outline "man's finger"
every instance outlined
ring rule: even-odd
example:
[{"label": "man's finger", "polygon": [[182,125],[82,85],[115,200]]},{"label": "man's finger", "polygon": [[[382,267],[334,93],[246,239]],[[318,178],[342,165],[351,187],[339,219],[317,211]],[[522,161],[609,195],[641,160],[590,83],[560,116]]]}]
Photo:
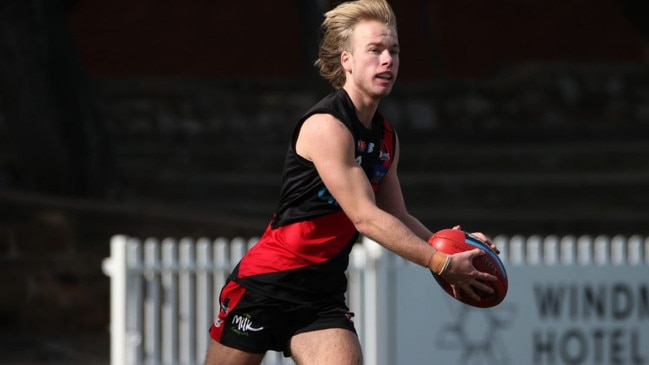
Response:
[{"label": "man's finger", "polygon": [[494,292],[493,288],[490,286],[485,284],[479,280],[476,280],[474,284],[471,285],[476,289],[481,290],[479,291],[485,292],[489,294],[493,294]]},{"label": "man's finger", "polygon": [[464,287],[462,290],[466,295],[467,293],[469,297],[475,301],[480,301],[481,299],[481,297],[475,293],[475,292],[471,286],[472,285],[467,285],[465,289]]}]

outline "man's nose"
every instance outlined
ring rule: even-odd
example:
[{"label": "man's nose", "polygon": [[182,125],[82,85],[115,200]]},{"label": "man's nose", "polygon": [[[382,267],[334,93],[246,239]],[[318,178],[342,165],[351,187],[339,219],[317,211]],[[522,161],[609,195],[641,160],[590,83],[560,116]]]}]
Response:
[{"label": "man's nose", "polygon": [[383,65],[387,65],[391,66],[393,63],[393,56],[390,52],[389,50],[384,50],[381,56],[381,64]]}]

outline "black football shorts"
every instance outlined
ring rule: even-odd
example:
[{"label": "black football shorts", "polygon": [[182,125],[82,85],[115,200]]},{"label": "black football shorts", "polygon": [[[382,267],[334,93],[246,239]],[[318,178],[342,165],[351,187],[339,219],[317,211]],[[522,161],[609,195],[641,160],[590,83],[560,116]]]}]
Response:
[{"label": "black football shorts", "polygon": [[269,350],[284,352],[284,356],[290,356],[289,342],[292,336],[300,333],[331,328],[344,328],[356,333],[352,319],[353,314],[342,299],[306,304],[299,304],[280,300],[249,291],[234,281],[228,281],[221,291],[219,299],[220,307],[216,321],[211,325],[209,333],[214,340],[224,345],[252,353],[264,353]]}]

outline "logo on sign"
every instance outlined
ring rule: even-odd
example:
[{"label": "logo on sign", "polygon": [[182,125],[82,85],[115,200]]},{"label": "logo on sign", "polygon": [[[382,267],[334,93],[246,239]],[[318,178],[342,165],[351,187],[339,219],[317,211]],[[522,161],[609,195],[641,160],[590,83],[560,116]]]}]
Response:
[{"label": "logo on sign", "polygon": [[458,364],[510,365],[511,361],[506,350],[506,345],[501,336],[501,332],[509,326],[514,320],[516,310],[512,305],[502,304],[496,307],[488,309],[480,309],[453,302],[450,312],[454,312],[452,322],[445,324],[436,337],[436,347],[441,350],[455,350],[459,352]]}]

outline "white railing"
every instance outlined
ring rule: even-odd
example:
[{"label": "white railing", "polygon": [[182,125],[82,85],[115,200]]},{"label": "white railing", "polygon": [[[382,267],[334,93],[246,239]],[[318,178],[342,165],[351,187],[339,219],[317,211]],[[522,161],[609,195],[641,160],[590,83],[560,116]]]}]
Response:
[{"label": "white railing", "polygon": [[[161,240],[150,238],[143,241],[136,238],[119,235],[111,238],[111,256],[104,260],[104,272],[111,277],[111,365],[197,365],[203,362],[209,339],[208,330],[218,310],[216,298],[230,271],[256,239],[177,239],[169,238]],[[366,365],[392,364],[391,353],[394,340],[390,322],[394,304],[390,299],[397,286],[393,275],[398,269],[412,264],[389,252],[371,240],[365,239],[352,249],[348,273],[349,281],[348,299],[351,310],[356,313],[355,322],[364,351]],[[588,265],[649,265],[649,237],[637,236],[544,236],[499,236],[494,238],[506,266],[553,265],[573,266]],[[271,352],[264,359],[264,365],[294,364],[279,353]]]}]

